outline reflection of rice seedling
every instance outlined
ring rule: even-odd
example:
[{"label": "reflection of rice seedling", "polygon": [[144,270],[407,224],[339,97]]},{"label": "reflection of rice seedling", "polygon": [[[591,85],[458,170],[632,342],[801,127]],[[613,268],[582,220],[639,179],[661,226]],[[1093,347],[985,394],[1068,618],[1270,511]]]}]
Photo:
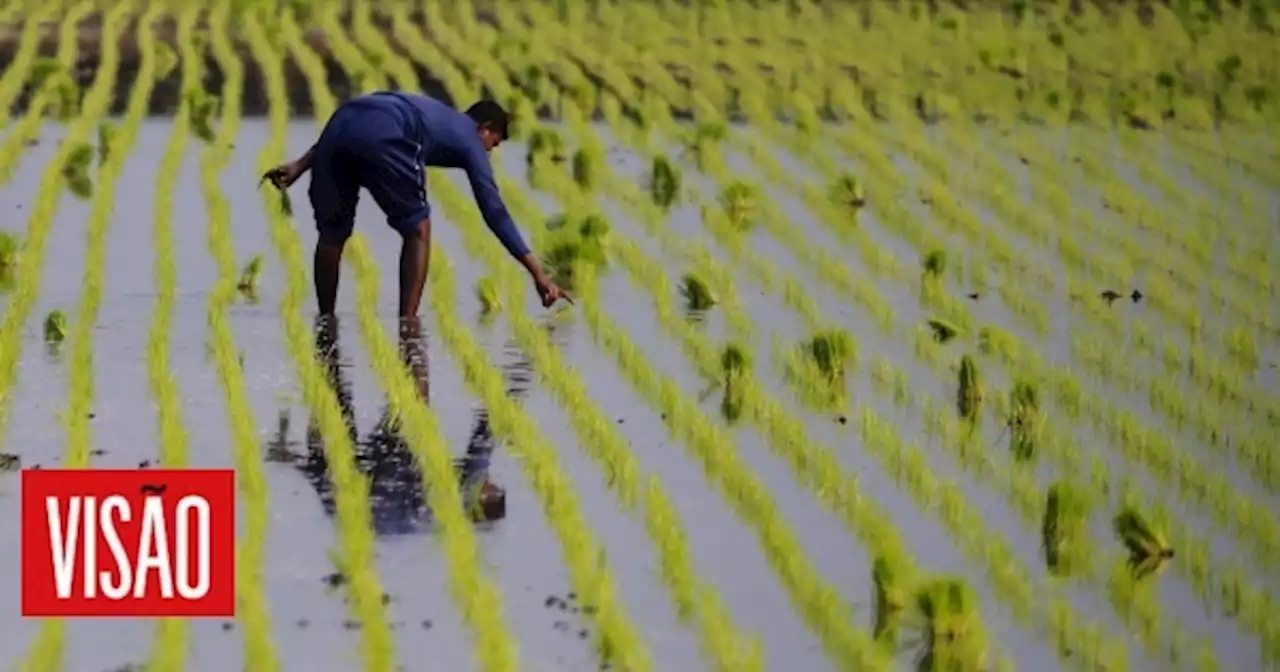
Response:
[{"label": "reflection of rice seedling", "polygon": [[930,318],[926,321],[933,333],[934,339],[940,343],[946,343],[952,340],[960,331],[958,327],[950,322],[939,318]]},{"label": "reflection of rice seedling", "polygon": [[80,143],[74,147],[63,163],[62,174],[67,181],[68,188],[75,196],[81,199],[87,199],[91,197],[93,187],[89,172],[95,153],[94,148],[86,143]]},{"label": "reflection of rice seedling", "polygon": [[834,329],[818,333],[806,342],[804,347],[808,355],[828,382],[836,385],[844,379],[846,363],[855,357],[852,339],[842,330]]},{"label": "reflection of rice seedling", "polygon": [[944,275],[947,264],[946,252],[942,250],[935,250],[928,253],[923,260],[923,271],[926,278],[940,279]]},{"label": "reflection of rice seedling", "polygon": [[734,182],[724,187],[719,196],[719,201],[731,224],[736,228],[743,230],[750,228],[752,217],[758,201],[758,191],[753,185],[742,182]]},{"label": "reflection of rice seedling", "polygon": [[985,669],[986,648],[977,613],[977,599],[971,588],[960,579],[934,579],[918,589],[915,599],[915,606],[921,619],[920,648],[916,670],[932,672]]},{"label": "reflection of rice seedling", "polygon": [[890,647],[896,646],[901,614],[910,604],[909,582],[904,575],[902,563],[878,555],[873,564],[873,581],[875,608],[873,631],[876,639]]},{"label": "reflection of rice seedling", "polygon": [[719,297],[700,276],[691,272],[685,274],[682,279],[680,290],[688,309],[697,311],[706,310],[719,303]]},{"label": "reflection of rice seedling", "polygon": [[476,286],[476,291],[477,297],[481,305],[482,312],[487,315],[493,314],[501,311],[503,305],[497,285],[493,278],[487,277],[483,277],[478,280]]},{"label": "reflection of rice seedling", "polygon": [[979,416],[983,399],[983,393],[980,373],[973,358],[966,354],[961,358],[957,399],[957,409],[960,417],[970,422],[976,422]]},{"label": "reflection of rice seedling", "polygon": [[1140,579],[1153,575],[1157,575],[1163,570],[1167,560],[1173,558],[1175,554],[1174,550],[1168,546],[1163,532],[1157,529],[1133,507],[1125,507],[1115,518],[1113,522],[1116,533],[1128,552],[1128,565],[1135,578]]},{"label": "reflection of rice seedling", "polygon": [[258,283],[264,261],[263,255],[257,253],[243,267],[237,283],[237,289],[247,298],[251,301],[256,302]]},{"label": "reflection of rice seedling", "polygon": [[860,209],[865,205],[865,201],[862,183],[854,176],[848,173],[844,173],[837,177],[831,189],[831,199],[839,205],[855,209]]},{"label": "reflection of rice seedling", "polygon": [[1025,460],[1034,458],[1041,421],[1038,399],[1038,392],[1034,385],[1025,381],[1017,381],[1010,394],[1010,408],[1007,426],[1011,435],[1011,451],[1017,459]]},{"label": "reflection of rice seedling", "polygon": [[1061,481],[1052,485],[1048,490],[1042,524],[1042,548],[1049,571],[1056,576],[1070,576],[1085,560],[1082,545],[1087,533],[1085,528],[1088,518],[1088,501],[1081,491]]},{"label": "reflection of rice seedling", "polygon": [[68,324],[65,314],[60,310],[54,310],[48,314],[44,322],[43,333],[44,331],[44,340],[48,343],[61,343],[65,338]]},{"label": "reflection of rice seedling", "polygon": [[660,155],[655,157],[653,161],[649,185],[652,201],[661,208],[668,208],[678,202],[681,183],[681,177],[679,169],[667,157]]}]

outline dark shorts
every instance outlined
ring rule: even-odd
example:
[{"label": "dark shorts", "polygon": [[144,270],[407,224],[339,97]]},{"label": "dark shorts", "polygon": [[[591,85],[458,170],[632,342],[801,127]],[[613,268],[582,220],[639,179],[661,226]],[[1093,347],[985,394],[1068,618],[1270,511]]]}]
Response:
[{"label": "dark shorts", "polygon": [[424,173],[419,159],[420,147],[406,137],[403,120],[383,109],[347,104],[337,110],[326,125],[314,149],[309,194],[321,242],[338,244],[343,242],[352,234],[360,187],[366,189],[386,216],[388,223],[402,235],[415,234],[418,223],[429,217],[430,207],[426,199]]}]

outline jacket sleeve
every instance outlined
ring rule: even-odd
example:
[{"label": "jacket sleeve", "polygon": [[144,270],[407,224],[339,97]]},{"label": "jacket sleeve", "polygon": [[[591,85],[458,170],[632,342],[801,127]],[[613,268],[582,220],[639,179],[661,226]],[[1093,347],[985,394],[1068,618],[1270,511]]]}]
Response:
[{"label": "jacket sleeve", "polygon": [[504,203],[495,180],[488,155],[483,149],[477,146],[467,151],[464,161],[464,168],[467,174],[479,209],[487,225],[511,255],[519,258],[529,253],[530,249],[523,239]]}]

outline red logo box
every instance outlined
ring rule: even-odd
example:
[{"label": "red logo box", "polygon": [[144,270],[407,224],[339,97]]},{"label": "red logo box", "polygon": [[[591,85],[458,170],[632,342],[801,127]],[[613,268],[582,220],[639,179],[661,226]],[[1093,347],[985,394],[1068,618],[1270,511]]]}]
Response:
[{"label": "red logo box", "polygon": [[235,484],[234,470],[142,470],[26,470],[22,471],[21,593],[22,616],[57,617],[233,617],[235,609]]}]

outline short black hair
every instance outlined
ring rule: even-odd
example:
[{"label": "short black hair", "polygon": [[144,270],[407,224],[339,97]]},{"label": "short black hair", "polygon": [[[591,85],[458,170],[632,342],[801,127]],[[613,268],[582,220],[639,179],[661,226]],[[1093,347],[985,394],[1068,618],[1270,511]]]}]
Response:
[{"label": "short black hair", "polygon": [[510,119],[509,115],[503,107],[493,100],[482,100],[473,104],[466,110],[466,114],[480,127],[488,127],[504,140],[508,139]]}]

